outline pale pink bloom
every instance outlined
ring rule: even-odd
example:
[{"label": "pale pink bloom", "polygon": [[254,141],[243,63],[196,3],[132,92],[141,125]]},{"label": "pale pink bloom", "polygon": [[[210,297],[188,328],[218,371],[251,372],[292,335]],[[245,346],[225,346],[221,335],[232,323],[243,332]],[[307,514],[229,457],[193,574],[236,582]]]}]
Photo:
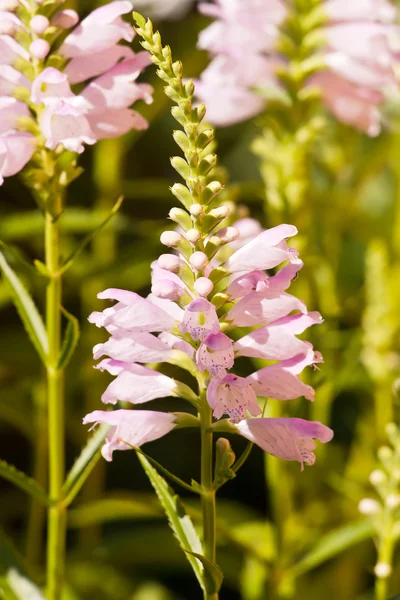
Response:
[{"label": "pale pink bloom", "polygon": [[19,29],[23,29],[26,31],[28,31],[26,27],[20,20],[16,15],[8,11],[4,11],[0,10],[0,33],[3,34],[12,35]]},{"label": "pale pink bloom", "polygon": [[31,85],[30,81],[23,75],[18,71],[9,65],[0,65],[0,96],[6,96],[11,94],[14,92],[15,88],[21,86],[29,89]]},{"label": "pale pink bloom", "polygon": [[256,270],[264,270],[273,268],[285,261],[290,260],[297,259],[297,252],[287,246],[286,242],[286,238],[291,237],[297,234],[297,230],[295,226],[283,224],[265,231],[261,233],[244,246],[235,252],[227,261],[225,267],[232,273],[243,275]]},{"label": "pale pink bloom", "polygon": [[0,64],[5,65],[11,65],[18,59],[23,59],[26,61],[30,61],[30,56],[28,52],[9,35],[0,35]]},{"label": "pale pink bloom", "polygon": [[196,251],[190,256],[189,261],[192,266],[197,270],[199,271],[203,269],[207,264],[208,263],[208,259],[207,255],[203,252],[199,251]]},{"label": "pale pink bloom", "polygon": [[193,360],[195,352],[193,347],[189,343],[174,335],[168,332],[161,332],[158,337],[161,340],[167,344],[170,348],[175,350],[179,350],[183,352],[189,356]]},{"label": "pale pink bloom", "polygon": [[207,297],[212,291],[214,287],[214,285],[211,280],[205,277],[201,277],[196,280],[195,281],[193,286],[196,293],[203,297]]},{"label": "pale pink bloom", "polygon": [[126,108],[130,106],[135,102],[139,100],[143,100],[148,104],[152,102],[152,96],[153,88],[149,85],[144,83],[140,84],[136,83],[136,80],[143,70],[150,62],[149,56],[147,52],[140,52],[137,55],[114,66],[104,74],[92,81],[83,91],[82,95],[94,109],[115,108]]},{"label": "pale pink bloom", "polygon": [[272,276],[268,280],[269,289],[278,292],[283,292],[290,287],[291,282],[298,277],[298,271],[302,269],[303,263],[299,258],[293,258],[290,263],[281,268],[276,275]]},{"label": "pale pink bloom", "polygon": [[[46,103],[46,100],[57,98],[72,98],[74,95],[70,88],[67,75],[57,69],[50,67],[43,70],[35,79],[32,84],[31,93],[31,101],[36,104]],[[89,105],[85,105],[87,110]]]},{"label": "pale pink bloom", "polygon": [[84,150],[84,143],[91,145],[95,143],[96,139],[85,116],[88,110],[86,102],[81,96],[74,96],[70,98],[56,98],[50,102],[46,102],[46,107],[41,116],[40,123],[42,132],[46,139],[46,147],[50,149],[54,149],[60,144],[72,152],[82,153]]},{"label": "pale pink bloom", "polygon": [[171,254],[161,254],[157,261],[158,265],[161,269],[176,273],[179,271],[181,264],[181,260],[179,256]]},{"label": "pale pink bloom", "polygon": [[5,11],[13,11],[17,9],[19,4],[18,0],[0,0],[0,10]]},{"label": "pale pink bloom", "polygon": [[5,96],[0,98],[0,134],[16,128],[18,123],[18,118],[23,117],[30,117],[30,112],[27,106],[22,102],[15,99],[15,98]]},{"label": "pale pink bloom", "polygon": [[299,270],[303,267],[303,262],[299,259],[292,259],[292,262],[281,268],[275,276],[268,276],[262,271],[252,271],[239,277],[230,283],[227,289],[227,294],[233,299],[238,299],[243,297],[252,292],[262,292],[268,290],[277,294],[282,293],[290,286],[292,280],[296,278]]},{"label": "pale pink bloom", "polygon": [[298,339],[296,336],[304,332],[309,326],[322,323],[322,318],[320,314],[316,312],[311,312],[307,314],[300,314],[284,317],[266,326],[260,328],[243,337],[234,343],[235,355],[262,358],[268,360],[285,360],[293,357],[299,354],[307,354],[310,347],[309,343]]},{"label": "pale pink bloom", "polygon": [[159,266],[158,261],[153,261],[151,266],[152,270],[151,278],[152,284],[152,294],[161,298],[165,298],[176,302],[180,297],[186,293],[193,295],[177,274],[169,270],[164,269]]},{"label": "pale pink bloom", "polygon": [[307,308],[303,302],[294,296],[284,292],[280,293],[270,289],[251,292],[234,305],[234,307],[226,314],[226,320],[232,322],[233,325],[241,327],[248,327],[271,323],[289,314],[293,311],[307,312]]},{"label": "pale pink bloom", "polygon": [[104,343],[95,345],[93,349],[93,357],[96,360],[105,355],[115,360],[126,362],[153,363],[163,362],[168,360],[171,354],[171,349],[168,344],[150,333],[146,332],[137,332],[131,333],[118,330]]},{"label": "pale pink bloom", "polygon": [[357,20],[378,21],[384,23],[393,23],[396,17],[396,9],[394,5],[387,0],[359,0],[351,2],[347,0],[327,0],[324,7],[331,20],[336,21],[350,21]]},{"label": "pale pink bloom", "polygon": [[97,52],[88,55],[78,56],[71,59],[67,65],[64,71],[68,76],[68,79],[71,84],[79,83],[100,75],[106,72],[122,60],[132,59],[136,54],[127,46],[116,45],[116,46]]},{"label": "pale pink bloom", "polygon": [[384,97],[381,93],[375,90],[363,87],[358,87],[349,83],[344,79],[332,73],[324,72],[315,76],[314,82],[321,87],[324,100],[327,106],[339,121],[356,127],[373,137],[379,134],[381,130],[381,122],[380,113],[378,107],[382,102]]},{"label": "pale pink bloom", "polygon": [[60,53],[69,58],[80,56],[101,51],[113,47],[122,39],[131,42],[134,36],[134,31],[132,26],[122,20],[121,15],[126,14],[132,11],[132,4],[128,1],[122,0],[118,0],[96,9],[78,25],[74,31],[66,38],[60,49]]},{"label": "pale pink bloom", "polygon": [[228,414],[232,423],[238,423],[246,418],[246,411],[248,410],[252,416],[258,416],[262,412],[258,404],[256,395],[251,386],[246,379],[233,374],[227,374],[222,378],[215,377],[211,379],[207,389],[207,401],[213,410],[213,414],[217,419],[221,418],[223,414]]},{"label": "pale pink bloom", "polygon": [[[178,324],[178,320],[172,315],[156,305],[154,300],[145,299],[133,292],[115,289],[109,289],[98,294],[98,298],[103,299],[116,300],[117,304],[112,307],[106,309],[102,312],[94,312],[89,317],[89,322],[96,324],[99,327],[111,328],[111,330],[117,328],[132,332],[139,331],[151,332],[166,331],[172,331]],[[168,306],[164,304],[164,309]]]},{"label": "pale pink bloom", "polygon": [[232,340],[226,335],[221,332],[209,334],[201,344],[197,352],[196,358],[198,367],[201,371],[208,370],[211,376],[222,377],[226,374],[226,371],[232,368],[234,363],[234,353]]},{"label": "pale pink bloom", "polygon": [[304,354],[294,356],[293,358],[275,363],[260,370],[247,377],[247,381],[251,386],[257,396],[272,398],[279,400],[288,400],[297,398],[303,396],[310,401],[314,400],[315,393],[312,387],[302,382],[298,376],[305,367],[322,361],[321,355],[317,353],[310,347],[308,352]]},{"label": "pale pink bloom", "polygon": [[8,177],[14,175],[23,169],[25,165],[29,162],[35,150],[35,137],[31,134],[26,132],[8,131],[0,135],[0,185],[4,182],[4,177]]},{"label": "pale pink bloom", "polygon": [[[353,84],[373,89],[379,92],[382,88],[395,85],[395,74],[393,68],[389,65],[385,67],[369,61],[359,61],[341,52],[330,52],[324,57],[324,61],[331,71]],[[379,96],[379,102],[382,102],[382,96]],[[313,78],[309,82],[313,84]],[[316,75],[317,78],[321,75]]]},{"label": "pale pink bloom", "polygon": [[112,461],[113,450],[129,450],[132,448],[127,443],[138,448],[145,443],[156,440],[170,432],[175,426],[175,416],[172,414],[154,411],[134,410],[127,410],[122,409],[113,411],[95,411],[85,416],[83,420],[84,424],[94,423],[96,425],[106,423],[112,426],[107,435],[106,442],[102,448],[102,456],[108,461]]},{"label": "pale pink bloom", "polygon": [[134,404],[140,404],[145,403],[154,399],[178,395],[176,382],[172,379],[151,369],[135,363],[127,363],[109,359],[105,359],[97,365],[98,369],[107,371],[116,378],[111,382],[102,396],[102,402],[106,404],[115,404],[119,401],[125,401]]},{"label": "pale pink bloom", "polygon": [[79,21],[79,17],[78,13],[74,10],[70,9],[66,9],[55,13],[51,20],[51,25],[57,27],[61,29],[68,29],[74,27]]},{"label": "pale pink bloom", "polygon": [[182,333],[189,333],[193,340],[205,340],[210,333],[218,333],[220,329],[219,322],[215,307],[207,300],[203,298],[198,298],[186,306],[182,322],[179,328]]},{"label": "pale pink bloom", "polygon": [[[330,50],[342,52],[358,60],[365,61],[371,61],[386,66],[392,64],[393,60],[391,46],[391,38],[395,31],[393,28],[380,23],[366,22],[352,22],[348,23],[337,24],[326,28],[325,33]],[[357,40],[356,45],[353,40]]]},{"label": "pale pink bloom", "polygon": [[258,419],[244,420],[237,424],[237,428],[240,433],[249,440],[255,443],[268,453],[279,458],[292,461],[293,460],[299,461],[303,470],[304,462],[308,465],[313,465],[315,461],[315,456],[313,451],[316,447],[315,439],[319,439],[323,444],[329,442],[333,436],[333,430],[318,422],[310,422],[302,419],[294,418],[260,418]]},{"label": "pale pink bloom", "polygon": [[232,224],[239,232],[239,238],[232,243],[232,248],[237,249],[246,244],[256,237],[259,234],[263,231],[263,229],[260,223],[257,219],[247,217],[238,220]]}]

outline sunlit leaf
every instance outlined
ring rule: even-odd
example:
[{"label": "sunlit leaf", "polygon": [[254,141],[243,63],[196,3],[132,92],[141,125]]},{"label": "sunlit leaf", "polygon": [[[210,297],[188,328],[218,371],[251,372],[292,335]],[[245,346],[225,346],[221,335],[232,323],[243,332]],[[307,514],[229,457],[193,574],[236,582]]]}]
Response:
[{"label": "sunlit leaf", "polygon": [[185,550],[189,554],[199,559],[204,567],[204,585],[206,589],[208,594],[214,594],[218,593],[221,587],[223,580],[224,576],[222,570],[217,563],[209,560],[203,555]]},{"label": "sunlit leaf", "polygon": [[4,278],[9,285],[13,301],[17,309],[26,330],[30,338],[42,360],[45,364],[48,351],[48,343],[46,331],[41,317],[31,297],[16,274],[8,264],[2,251],[0,249],[0,267]]},{"label": "sunlit leaf", "polygon": [[61,349],[58,365],[58,369],[62,370],[66,368],[75,350],[79,340],[80,336],[80,327],[78,319],[64,308],[61,309],[68,322],[64,337],[63,343]]}]

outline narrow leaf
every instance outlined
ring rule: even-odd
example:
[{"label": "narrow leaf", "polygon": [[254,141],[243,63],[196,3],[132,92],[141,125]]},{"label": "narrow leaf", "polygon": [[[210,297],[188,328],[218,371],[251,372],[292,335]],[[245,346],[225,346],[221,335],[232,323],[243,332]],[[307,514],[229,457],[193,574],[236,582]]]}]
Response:
[{"label": "narrow leaf", "polygon": [[200,554],[193,552],[184,549],[187,553],[199,559],[203,565],[204,569],[204,583],[206,590],[208,594],[217,594],[221,587],[223,580],[224,576],[222,571],[218,564],[214,562],[209,560],[204,556]]},{"label": "narrow leaf", "polygon": [[82,450],[80,455],[77,459],[70,471],[63,486],[63,491],[66,498],[65,502],[67,506],[71,503],[80,490],[96,464],[100,457],[100,449],[110,428],[109,424],[102,424],[98,429]]},{"label": "narrow leaf", "polygon": [[179,498],[175,493],[168,485],[164,478],[154,469],[148,460],[139,452],[138,457],[151,483],[168,518],[169,523],[182,548],[185,552],[191,566],[201,587],[205,591],[204,571],[198,559],[193,555],[188,553],[187,549],[194,553],[202,555],[202,547],[201,542],[195,530],[192,522],[190,518],[186,513],[184,508]]},{"label": "narrow leaf", "polygon": [[41,502],[46,505],[50,505],[50,500],[45,491],[37,482],[20,471],[15,467],[8,464],[5,460],[0,460],[0,477],[1,477],[9,481]]},{"label": "narrow leaf", "polygon": [[30,338],[42,360],[45,364],[48,351],[48,343],[46,331],[41,317],[31,297],[15,273],[8,264],[2,251],[0,249],[0,267],[7,282],[10,288],[12,298],[26,330]]},{"label": "narrow leaf", "polygon": [[304,558],[299,560],[293,567],[288,570],[286,574],[292,578],[300,576],[357,544],[371,538],[375,534],[371,520],[362,520],[351,523],[325,535],[320,540],[310,551]]},{"label": "narrow leaf", "polygon": [[88,234],[84,238],[77,248],[67,260],[60,270],[60,274],[65,273],[72,265],[75,259],[88,245],[92,240],[107,224],[118,211],[121,206],[123,201],[122,195],[117,201],[105,219],[92,231]]},{"label": "narrow leaf", "polygon": [[61,309],[68,322],[61,350],[58,364],[57,368],[61,370],[65,368],[69,362],[74,352],[79,340],[80,336],[80,328],[78,319],[62,307]]}]

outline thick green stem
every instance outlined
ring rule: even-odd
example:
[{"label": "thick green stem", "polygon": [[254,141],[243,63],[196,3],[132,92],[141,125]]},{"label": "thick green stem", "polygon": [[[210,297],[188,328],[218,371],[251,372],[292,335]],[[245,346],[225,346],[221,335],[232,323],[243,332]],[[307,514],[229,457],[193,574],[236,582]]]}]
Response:
[{"label": "thick green stem", "polygon": [[45,254],[46,264],[49,274],[46,298],[46,321],[49,349],[47,369],[48,417],[49,463],[49,489],[50,497],[54,504],[48,511],[47,571],[47,600],[60,600],[62,593],[64,574],[64,560],[66,529],[66,518],[65,509],[62,503],[62,489],[65,471],[64,460],[64,394],[63,373],[58,369],[61,341],[61,279],[59,275],[60,235],[58,221],[47,212],[45,218]]},{"label": "thick green stem", "polygon": [[[394,544],[393,535],[393,528],[394,524],[391,510],[386,506],[384,516],[384,523],[382,535],[379,545],[377,565],[388,565],[391,569],[393,561]],[[390,593],[389,585],[390,583],[390,572],[387,576],[379,577],[377,572],[375,587],[375,600],[388,600]]]},{"label": "thick green stem", "polygon": [[[204,553],[206,558],[213,562],[216,562],[216,493],[213,487],[213,433],[207,431],[212,422],[212,410],[206,400],[204,392],[202,396],[203,401],[199,416],[201,423],[201,472],[202,500],[203,528],[203,537]],[[204,600],[218,600],[218,593],[209,594],[205,591]]]}]

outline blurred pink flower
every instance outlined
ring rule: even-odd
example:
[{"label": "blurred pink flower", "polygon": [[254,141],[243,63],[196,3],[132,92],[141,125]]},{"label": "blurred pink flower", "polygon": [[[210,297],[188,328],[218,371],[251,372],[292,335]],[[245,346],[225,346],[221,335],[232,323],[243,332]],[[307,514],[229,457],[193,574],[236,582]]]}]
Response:
[{"label": "blurred pink flower", "polygon": [[12,131],[0,133],[0,185],[4,182],[4,177],[8,177],[16,174],[29,162],[35,150],[35,139],[32,134],[24,132]]}]

